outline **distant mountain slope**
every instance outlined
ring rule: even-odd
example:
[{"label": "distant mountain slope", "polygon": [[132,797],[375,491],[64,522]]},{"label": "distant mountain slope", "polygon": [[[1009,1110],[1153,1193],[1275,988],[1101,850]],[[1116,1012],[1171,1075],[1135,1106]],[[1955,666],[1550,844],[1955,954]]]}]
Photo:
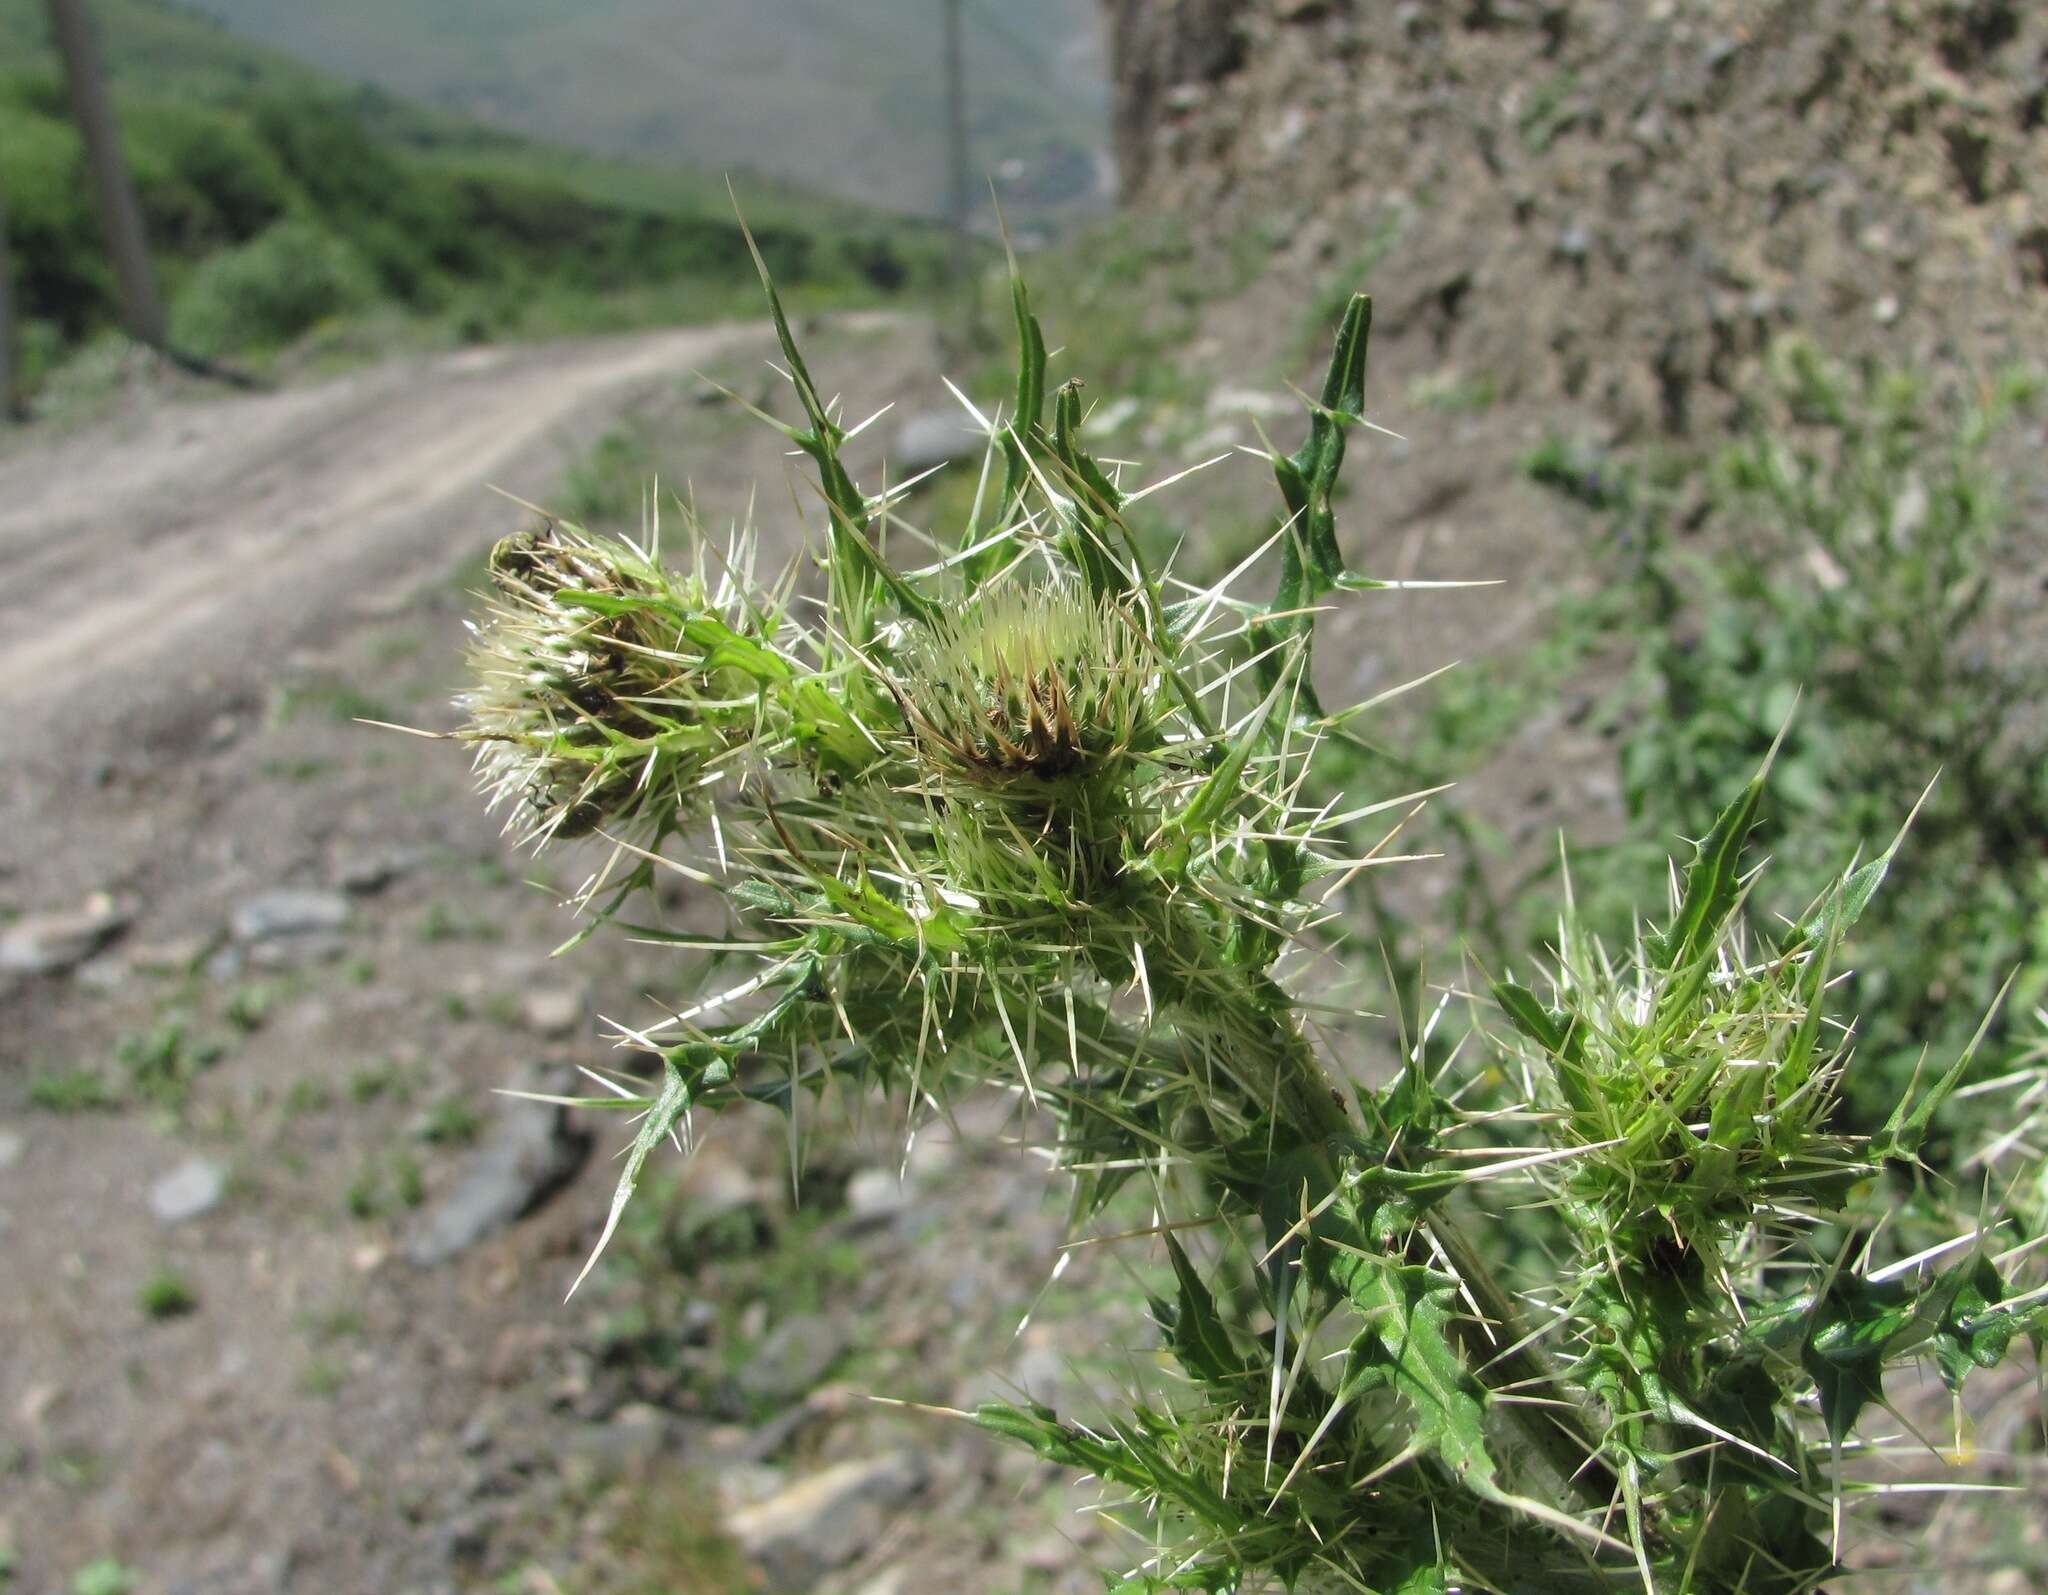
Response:
[{"label": "distant mountain slope", "polygon": [[[293,0],[193,0],[199,9],[245,34],[322,66],[499,126],[606,152],[711,169],[754,169],[888,209],[931,213],[941,208],[945,190],[939,0],[488,0],[355,0],[336,6]],[[1106,199],[1107,89],[1095,0],[965,0],[972,159],[977,175],[1002,178],[1006,207],[1021,215],[1088,206]]]},{"label": "distant mountain slope", "polygon": [[[758,307],[758,290],[740,227],[717,172],[670,162],[658,168],[549,145],[330,76],[161,0],[91,0],[174,341],[187,352],[264,359],[320,328],[337,337],[368,321],[467,340],[692,320]],[[0,186],[21,309],[29,387],[116,320],[110,270],[40,0],[0,0]],[[945,254],[942,230],[925,222],[881,215],[760,178],[740,185],[756,239],[778,277],[811,297],[865,298],[931,283]]]}]

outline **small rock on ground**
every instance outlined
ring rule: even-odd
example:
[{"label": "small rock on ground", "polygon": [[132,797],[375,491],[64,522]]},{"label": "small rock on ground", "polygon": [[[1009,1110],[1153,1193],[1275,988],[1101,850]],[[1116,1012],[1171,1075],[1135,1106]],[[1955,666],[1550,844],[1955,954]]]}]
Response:
[{"label": "small rock on ground", "polygon": [[0,930],[0,971],[35,974],[59,974],[82,962],[127,928],[133,913],[104,894],[97,894],[78,910],[29,917]]},{"label": "small rock on ground", "polygon": [[424,1213],[407,1246],[408,1257],[423,1267],[448,1261],[537,1208],[579,1172],[591,1149],[592,1136],[574,1124],[566,1108],[515,1100],[505,1103],[489,1136],[473,1154],[460,1184]]},{"label": "small rock on ground", "polygon": [[628,1403],[604,1424],[594,1424],[571,1432],[565,1446],[573,1461],[598,1476],[626,1474],[654,1462],[673,1441],[673,1422],[667,1413],[647,1403]]},{"label": "small rock on ground", "polygon": [[149,1206],[156,1217],[165,1224],[176,1224],[202,1216],[217,1206],[225,1192],[228,1171],[223,1166],[202,1158],[191,1158],[153,1184],[148,1195]]},{"label": "small rock on ground", "polygon": [[925,1488],[927,1477],[924,1461],[915,1452],[901,1451],[877,1457],[839,1463],[796,1483],[768,1499],[730,1514],[725,1527],[736,1543],[760,1568],[775,1591],[811,1591],[823,1575],[856,1559],[876,1543],[890,1514]]},{"label": "small rock on ground", "polygon": [[373,895],[420,866],[427,857],[426,850],[418,847],[382,847],[357,850],[337,850],[330,858],[329,878],[333,886],[343,891],[358,895]]},{"label": "small rock on ground", "polygon": [[542,1037],[556,1039],[569,1036],[583,1024],[587,1011],[585,995],[579,988],[536,988],[525,994],[521,1002],[523,1016],[529,1029]]},{"label": "small rock on ground", "polygon": [[848,1212],[853,1219],[862,1224],[878,1224],[894,1218],[910,1206],[911,1191],[893,1170],[877,1167],[857,1170],[848,1181],[845,1195]]},{"label": "small rock on ground", "polygon": [[231,930],[237,942],[258,943],[284,938],[330,935],[346,927],[352,910],[346,897],[335,891],[285,888],[264,893],[240,904],[232,915]]},{"label": "small rock on ground", "polygon": [[741,1392],[760,1401],[791,1400],[806,1393],[847,1350],[850,1342],[846,1327],[833,1318],[820,1314],[805,1314],[787,1319],[776,1327],[756,1349],[736,1375]]},{"label": "small rock on ground", "polygon": [[215,944],[217,937],[204,934],[192,934],[176,936],[143,945],[131,945],[126,950],[127,961],[132,968],[151,973],[185,974],[199,969]]},{"label": "small rock on ground", "polygon": [[892,463],[897,472],[916,474],[958,459],[981,454],[986,439],[975,431],[966,411],[956,408],[915,412],[902,419],[895,436]]}]

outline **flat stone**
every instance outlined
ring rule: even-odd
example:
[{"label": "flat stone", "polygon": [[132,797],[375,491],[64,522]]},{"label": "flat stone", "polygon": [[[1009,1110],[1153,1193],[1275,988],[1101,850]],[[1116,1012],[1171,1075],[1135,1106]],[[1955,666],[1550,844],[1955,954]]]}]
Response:
[{"label": "flat stone", "polygon": [[912,476],[958,459],[980,456],[986,445],[986,438],[974,429],[971,418],[960,408],[913,412],[898,424],[890,461],[895,472]]},{"label": "flat stone", "polygon": [[767,1578],[772,1589],[792,1594],[813,1590],[824,1575],[857,1559],[877,1543],[892,1513],[923,1490],[927,1482],[926,1464],[916,1452],[901,1451],[877,1457],[843,1462],[801,1480],[764,1501],[732,1513],[726,1520],[727,1531]]},{"label": "flat stone", "polygon": [[[507,1098],[499,1110],[493,1127],[469,1158],[466,1171],[457,1186],[423,1213],[406,1246],[407,1256],[420,1267],[447,1262],[537,1209],[579,1172],[591,1149],[592,1136],[574,1123],[567,1109],[554,1105]],[[541,1089],[555,1088],[556,1094],[573,1094],[563,1081],[555,1080]]]},{"label": "flat stone", "polygon": [[897,1217],[910,1206],[911,1191],[892,1169],[875,1167],[858,1170],[849,1179],[845,1193],[848,1212],[855,1221],[863,1225],[882,1224]]},{"label": "flat stone", "polygon": [[160,973],[183,974],[198,970],[212,950],[217,936],[191,933],[145,944],[130,944],[126,949],[127,962],[135,969],[154,974]]},{"label": "flat stone", "polygon": [[27,1142],[25,1135],[17,1130],[0,1128],[0,1170],[5,1170],[17,1164],[25,1153]]},{"label": "flat stone", "polygon": [[164,1224],[176,1224],[203,1216],[218,1205],[225,1192],[228,1171],[224,1166],[202,1158],[191,1158],[155,1182],[150,1189],[148,1199],[151,1211]]},{"label": "flat stone", "polygon": [[352,911],[347,898],[338,892],[313,889],[284,888],[260,894],[237,907],[231,919],[231,931],[238,942],[257,943],[288,937],[331,935],[347,926]]},{"label": "flat stone", "polygon": [[787,1181],[766,1176],[736,1155],[725,1141],[714,1138],[702,1138],[681,1170],[678,1194],[683,1209],[700,1231],[713,1218],[749,1207],[759,1208],[765,1218],[786,1206]]},{"label": "flat stone", "polygon": [[768,1465],[750,1456],[739,1455],[732,1447],[720,1447],[715,1467],[703,1475],[712,1481],[720,1507],[728,1517],[776,1498],[789,1485],[785,1469]]},{"label": "flat stone", "polygon": [[130,984],[135,973],[132,961],[113,951],[93,958],[78,966],[73,973],[73,979],[80,988],[101,993],[117,992]]},{"label": "flat stone", "polygon": [[622,1407],[605,1423],[585,1426],[571,1431],[566,1445],[573,1458],[599,1476],[633,1472],[650,1464],[670,1446],[675,1426],[667,1413],[647,1403],[630,1403]]},{"label": "flat stone", "polygon": [[538,988],[527,992],[521,999],[522,1014],[528,1028],[542,1037],[557,1039],[569,1036],[582,1027],[587,1015],[587,1002],[582,989],[565,988]]},{"label": "flat stone", "polygon": [[102,892],[91,897],[79,910],[31,916],[0,930],[0,971],[33,974],[59,974],[86,960],[120,934],[132,920],[132,911]]},{"label": "flat stone", "polygon": [[252,967],[270,970],[288,970],[311,964],[333,962],[345,956],[349,948],[348,938],[337,932],[311,932],[276,937],[249,945],[245,960]]},{"label": "flat stone", "polygon": [[1098,436],[1113,435],[1127,426],[1141,413],[1141,403],[1135,396],[1122,395],[1106,401],[1090,410],[1083,423],[1083,433]]},{"label": "flat stone", "polygon": [[1301,402],[1286,394],[1225,384],[1210,393],[1205,404],[1206,413],[1212,417],[1246,414],[1262,418],[1276,418],[1301,413]]},{"label": "flat stone", "polygon": [[1070,1381],[1069,1359],[1052,1345],[1034,1345],[1026,1348],[1015,1358],[1009,1372],[1010,1383],[1032,1400],[1050,1404],[1065,1394]]},{"label": "flat stone", "polygon": [[769,1333],[738,1372],[735,1380],[743,1394],[763,1402],[795,1399],[810,1390],[846,1351],[850,1342],[846,1330],[825,1315],[804,1314],[784,1320]]}]

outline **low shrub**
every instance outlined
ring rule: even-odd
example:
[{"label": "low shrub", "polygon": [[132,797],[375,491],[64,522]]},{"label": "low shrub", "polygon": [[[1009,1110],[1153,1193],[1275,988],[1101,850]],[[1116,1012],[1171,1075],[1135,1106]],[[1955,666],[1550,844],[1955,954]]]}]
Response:
[{"label": "low shrub", "polygon": [[306,218],[283,220],[246,244],[208,256],[192,274],[171,307],[172,337],[182,346],[202,354],[268,349],[283,345],[323,321],[364,307],[377,295],[377,282],[362,257],[351,245]]}]

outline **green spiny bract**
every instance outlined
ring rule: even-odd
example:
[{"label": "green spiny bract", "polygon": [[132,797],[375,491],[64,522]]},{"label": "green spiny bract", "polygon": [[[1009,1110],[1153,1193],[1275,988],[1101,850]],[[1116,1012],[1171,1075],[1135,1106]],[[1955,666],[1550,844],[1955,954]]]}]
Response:
[{"label": "green spiny bract", "polygon": [[925,624],[905,654],[904,709],[936,777],[940,797],[970,787],[1061,807],[1075,787],[1126,782],[1125,761],[1155,743],[1161,691],[1140,618],[1113,599],[1093,597],[1074,583],[1007,585],[977,593],[964,614]]},{"label": "green spiny bract", "polygon": [[[558,526],[500,549],[469,727],[491,795],[529,800],[539,837],[600,830],[621,844],[581,900],[601,923],[666,864],[725,894],[739,933],[707,942],[636,929],[751,969],[625,1041],[649,1055],[656,1081],[596,1101],[640,1110],[610,1222],[614,1226],[651,1152],[702,1108],[753,1100],[796,1113],[804,1096],[843,1080],[896,1091],[927,1112],[991,1083],[1048,1108],[1081,1223],[1133,1181],[1150,1195],[1175,1287],[1153,1304],[1174,1378],[1089,1427],[1040,1408],[985,1405],[975,1421],[1113,1489],[1145,1546],[1122,1589],[1609,1592],[1799,1595],[1833,1568],[1844,1483],[1836,1459],[1892,1363],[1928,1351],[1955,1381],[2042,1324],[2042,1300],[2012,1284],[2025,1239],[1996,1221],[1887,1265],[1919,1230],[1925,1193],[1888,1228],[1856,1215],[1863,1190],[1904,1173],[1967,1057],[1861,1142],[1830,1129],[1847,1032],[1825,1013],[1843,939],[1893,855],[1848,873],[1805,922],[1764,946],[1740,926],[1759,782],[1701,845],[1667,925],[1614,964],[1566,919],[1551,1003],[1506,981],[1496,991],[1512,1030],[1494,1065],[1451,1089],[1415,1046],[1391,1083],[1367,1093],[1327,1070],[1289,979],[1298,955],[1317,954],[1328,889],[1382,856],[1332,857],[1345,830],[1413,795],[1351,808],[1315,790],[1315,753],[1350,717],[1323,713],[1306,674],[1316,606],[1333,591],[1371,587],[1338,554],[1332,504],[1348,431],[1362,423],[1369,300],[1352,300],[1306,444],[1272,462],[1286,508],[1269,600],[1189,588],[1150,568],[1124,517],[1125,488],[1081,447],[1077,384],[1046,400],[1044,341],[1019,284],[1017,402],[994,421],[975,513],[912,571],[890,565],[871,538],[901,502],[862,494],[839,457],[847,432],[817,393],[771,286],[767,294],[804,424],[777,426],[817,466],[828,520],[822,619],[799,620],[789,582],[758,588],[742,540],[715,580],[669,576],[649,553]],[[1532,1231],[1491,1215],[1496,1192],[1555,1215]],[[1526,1235],[1553,1253],[1541,1265],[1489,1262]]]},{"label": "green spiny bract", "polygon": [[711,784],[744,775],[744,753],[783,707],[777,697],[795,671],[776,651],[773,626],[728,584],[714,593],[701,574],[674,576],[638,549],[553,523],[502,539],[489,558],[493,608],[471,655],[477,686],[462,698],[482,784],[493,805],[512,803],[508,827],[540,839],[581,836],[602,827],[652,840],[703,812]]}]

